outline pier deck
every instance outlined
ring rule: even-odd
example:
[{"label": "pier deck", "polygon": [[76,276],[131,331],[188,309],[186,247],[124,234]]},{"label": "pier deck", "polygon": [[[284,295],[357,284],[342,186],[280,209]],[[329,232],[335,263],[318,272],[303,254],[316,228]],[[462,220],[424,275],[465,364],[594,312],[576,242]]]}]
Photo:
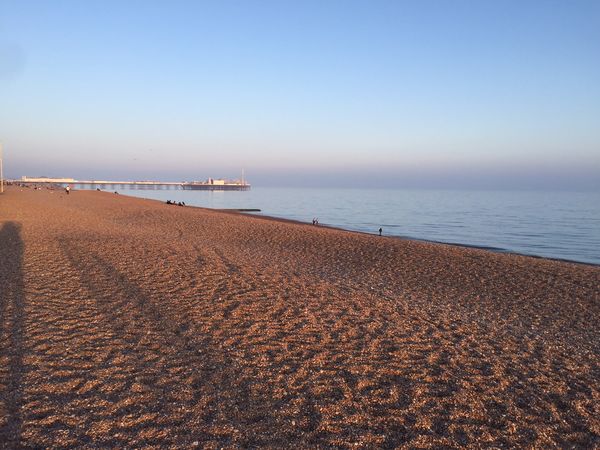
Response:
[{"label": "pier deck", "polygon": [[71,186],[86,189],[106,188],[111,189],[121,188],[140,189],[172,189],[195,190],[208,190],[212,191],[221,190],[250,190],[251,184],[244,182],[220,182],[214,183],[193,181],[193,182],[144,181],[119,181],[97,180],[81,180],[69,179],[47,178],[24,178],[20,180],[13,180],[14,183],[25,185],[57,185],[62,187]]}]

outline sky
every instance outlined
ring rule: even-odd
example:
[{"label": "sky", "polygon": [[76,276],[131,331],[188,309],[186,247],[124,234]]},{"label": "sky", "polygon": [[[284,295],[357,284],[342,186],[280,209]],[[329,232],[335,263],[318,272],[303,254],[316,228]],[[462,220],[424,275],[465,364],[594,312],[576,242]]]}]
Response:
[{"label": "sky", "polygon": [[239,178],[242,168],[253,185],[516,189],[523,188],[600,190],[600,2],[596,0],[486,1],[443,0],[343,1],[61,1],[0,0],[0,141],[3,145],[5,175],[14,178],[39,175],[90,179],[202,180],[211,177]]}]

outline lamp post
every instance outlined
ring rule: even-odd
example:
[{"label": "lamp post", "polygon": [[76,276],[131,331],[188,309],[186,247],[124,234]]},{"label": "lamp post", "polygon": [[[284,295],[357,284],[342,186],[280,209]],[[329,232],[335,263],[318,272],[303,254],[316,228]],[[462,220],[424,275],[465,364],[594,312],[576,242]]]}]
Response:
[{"label": "lamp post", "polygon": [[3,177],[3,168],[2,149],[2,145],[0,142],[0,193],[3,193],[3,184],[4,186]]}]

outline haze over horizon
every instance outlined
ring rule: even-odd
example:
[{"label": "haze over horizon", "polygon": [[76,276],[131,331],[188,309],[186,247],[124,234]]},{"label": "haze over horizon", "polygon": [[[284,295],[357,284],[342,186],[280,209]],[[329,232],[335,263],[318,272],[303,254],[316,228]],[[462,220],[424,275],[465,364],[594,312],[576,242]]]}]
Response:
[{"label": "haze over horizon", "polygon": [[237,178],[244,167],[248,180],[255,185],[466,188],[501,189],[600,189],[600,2],[579,0],[570,2],[538,1],[485,3],[470,1],[283,2],[59,2],[4,1],[0,6],[0,141],[3,145],[5,176],[39,175],[95,179],[191,180],[212,177]]}]

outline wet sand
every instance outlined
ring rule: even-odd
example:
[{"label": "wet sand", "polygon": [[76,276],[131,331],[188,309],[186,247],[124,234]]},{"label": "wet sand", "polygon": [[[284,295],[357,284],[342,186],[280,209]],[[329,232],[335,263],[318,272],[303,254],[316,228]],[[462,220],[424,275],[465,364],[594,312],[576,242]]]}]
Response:
[{"label": "wet sand", "polygon": [[600,267],[490,252],[469,248],[366,235],[321,227],[179,206],[96,191],[55,192],[9,187],[0,198],[0,448],[32,447],[278,448],[513,447],[596,447],[600,445]]}]

